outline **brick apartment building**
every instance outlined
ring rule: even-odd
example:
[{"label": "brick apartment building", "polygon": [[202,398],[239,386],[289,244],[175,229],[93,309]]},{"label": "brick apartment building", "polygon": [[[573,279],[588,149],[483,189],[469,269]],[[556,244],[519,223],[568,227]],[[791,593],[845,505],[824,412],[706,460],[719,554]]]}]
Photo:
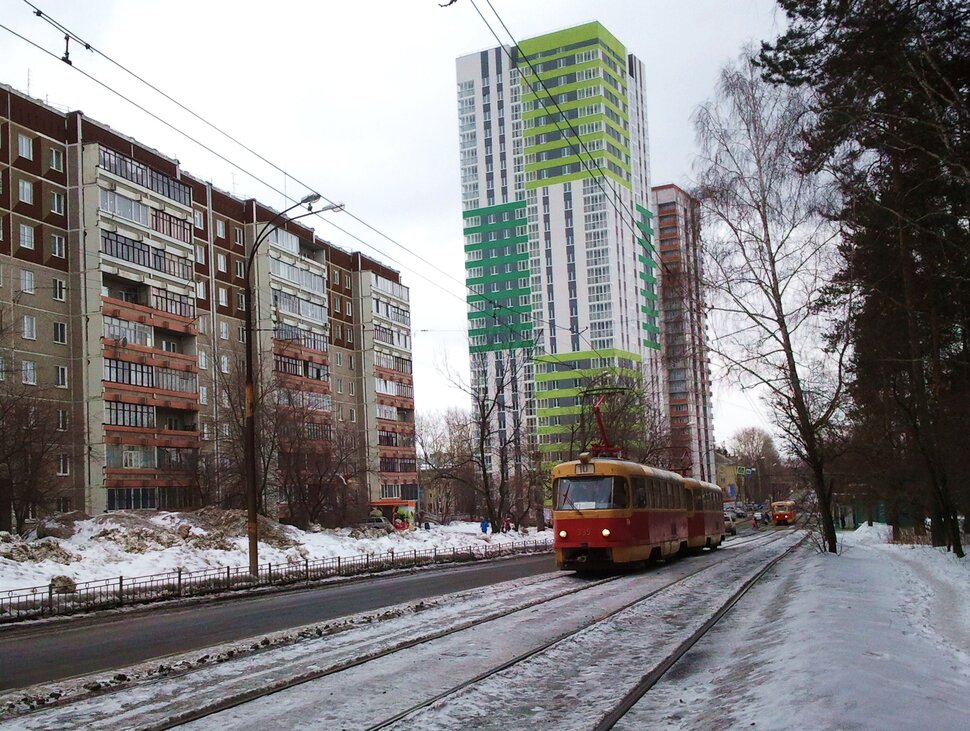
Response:
[{"label": "brick apartment building", "polygon": [[[246,261],[258,236],[266,239],[254,258],[254,322],[259,378],[291,440],[278,449],[324,450],[341,433],[355,446],[357,456],[337,476],[343,485],[358,485],[373,504],[414,506],[417,495],[409,295],[397,272],[357,252],[348,252],[314,235],[313,230],[292,219],[269,228],[278,212],[253,199],[241,200],[182,170],[178,162],[77,112],[62,113],[5,86],[0,86],[0,380],[0,386],[56,406],[58,442],[49,460],[51,507],[96,513],[120,509],[179,509],[221,501],[240,480],[230,455],[239,448],[240,365],[245,353]],[[7,506],[0,506],[0,529],[10,514]]]}]

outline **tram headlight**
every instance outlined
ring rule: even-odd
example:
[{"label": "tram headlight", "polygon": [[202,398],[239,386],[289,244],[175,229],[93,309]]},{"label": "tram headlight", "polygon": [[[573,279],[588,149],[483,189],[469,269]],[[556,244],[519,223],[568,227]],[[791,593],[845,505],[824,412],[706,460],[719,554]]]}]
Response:
[{"label": "tram headlight", "polygon": [[565,539],[567,536],[567,532],[564,530],[560,530],[558,534],[560,538],[561,538]]},{"label": "tram headlight", "polygon": [[603,528],[602,533],[603,537],[608,537],[611,535],[611,531],[607,528]]}]

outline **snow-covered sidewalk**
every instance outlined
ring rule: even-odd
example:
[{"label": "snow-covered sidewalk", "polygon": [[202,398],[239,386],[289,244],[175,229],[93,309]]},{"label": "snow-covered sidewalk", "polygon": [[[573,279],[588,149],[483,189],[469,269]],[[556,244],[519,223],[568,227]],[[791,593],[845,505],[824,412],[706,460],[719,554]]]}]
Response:
[{"label": "snow-covered sidewalk", "polygon": [[927,546],[889,545],[889,527],[877,525],[839,534],[843,552],[838,556],[805,550],[783,562],[739,603],[718,627],[683,659],[701,674],[659,683],[617,729],[759,728],[764,729],[925,729],[963,731],[970,728],[970,561]]}]

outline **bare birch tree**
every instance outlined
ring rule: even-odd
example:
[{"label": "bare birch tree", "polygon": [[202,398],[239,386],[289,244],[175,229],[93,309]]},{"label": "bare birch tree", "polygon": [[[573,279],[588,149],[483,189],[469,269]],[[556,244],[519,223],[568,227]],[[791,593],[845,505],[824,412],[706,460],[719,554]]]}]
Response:
[{"label": "bare birch tree", "polygon": [[724,361],[741,388],[761,391],[787,444],[811,472],[827,550],[837,552],[837,547],[826,468],[844,400],[843,365],[848,345],[840,325],[846,319],[833,309],[823,310],[820,292],[838,268],[837,231],[823,214],[830,191],[819,177],[796,170],[796,152],[808,109],[802,91],[769,85],[750,61],[751,51],[722,71],[715,98],[697,111],[694,121],[702,153],[698,163],[699,191],[704,221],[702,237],[715,334],[710,347]]}]

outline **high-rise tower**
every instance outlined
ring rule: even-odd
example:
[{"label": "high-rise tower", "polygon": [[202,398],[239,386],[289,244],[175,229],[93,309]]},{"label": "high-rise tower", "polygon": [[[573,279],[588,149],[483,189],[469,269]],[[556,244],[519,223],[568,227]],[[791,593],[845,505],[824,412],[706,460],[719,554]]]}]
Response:
[{"label": "high-rise tower", "polygon": [[658,244],[664,274],[660,290],[663,316],[663,351],[670,425],[670,466],[682,474],[711,482],[715,481],[713,418],[711,407],[711,382],[706,331],[706,312],[702,282],[703,269],[699,245],[699,202],[675,184],[653,187],[653,203],[657,212]]},{"label": "high-rise tower", "polygon": [[[557,461],[587,445],[573,443],[583,390],[603,373],[640,380],[659,408],[662,396],[655,250],[652,241],[644,65],[600,23],[594,22],[521,41],[517,47],[499,47],[457,59],[458,103],[472,385],[495,396],[494,434],[501,445],[509,434],[532,434],[544,461]],[[511,439],[517,453],[503,464],[521,461],[521,439]]]}]

